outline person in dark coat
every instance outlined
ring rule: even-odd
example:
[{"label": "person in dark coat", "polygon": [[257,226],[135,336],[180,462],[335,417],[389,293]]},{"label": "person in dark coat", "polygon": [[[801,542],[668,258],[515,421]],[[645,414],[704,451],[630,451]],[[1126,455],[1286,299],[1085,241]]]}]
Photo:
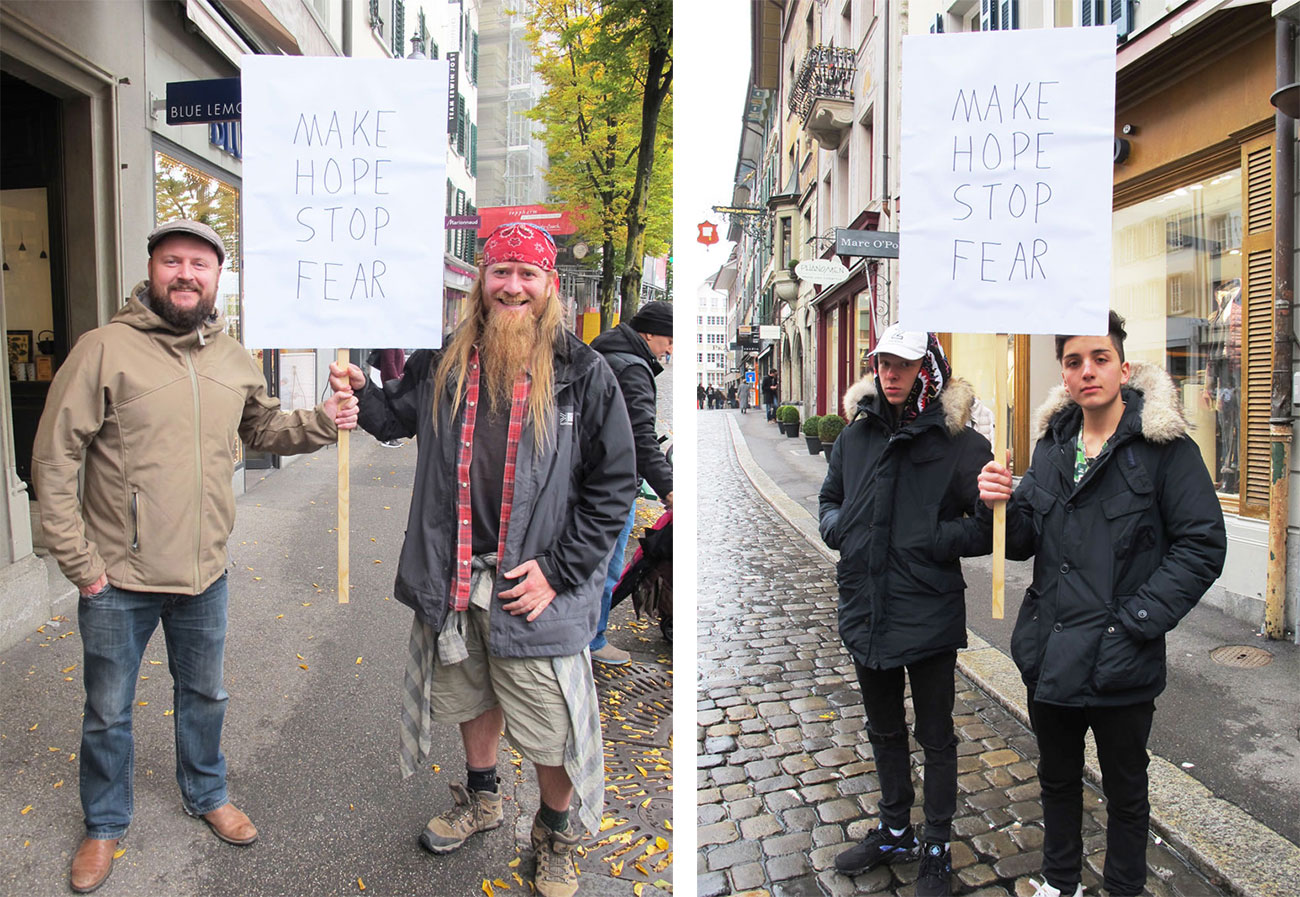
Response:
[{"label": "person in dark coat", "polygon": [[697,386],[697,408],[700,410],[704,410],[707,393],[706,387],[701,381]]},{"label": "person in dark coat", "polygon": [[[839,630],[857,670],[880,784],[879,827],[862,842],[835,857],[836,870],[852,876],[880,865],[922,858],[917,895],[949,895],[951,821],[956,808],[957,760],[952,718],[956,651],[966,644],[964,582],[958,558],[990,552],[992,534],[976,520],[978,497],[974,478],[992,455],[987,440],[968,425],[974,389],[965,381],[952,378],[948,362],[934,334],[904,331],[896,324],[885,331],[871,356],[875,372],[849,389],[844,404],[849,423],[834,444],[819,498],[820,533],[828,546],[838,550]],[[924,830],[919,840],[909,821],[914,798],[904,706],[904,671],[910,682],[916,721],[914,735],[924,751]]]},{"label": "person in dark coat", "polygon": [[[672,506],[673,483],[671,466],[662,450],[656,433],[657,391],[655,379],[663,370],[660,360],[671,352],[673,344],[673,305],[669,302],[655,301],[646,304],[628,321],[596,337],[589,345],[605,358],[619,383],[633,431],[638,476],[647,482],[668,508]],[[635,521],[636,503],[634,498],[626,515],[626,521],[616,543],[608,566],[596,635],[590,645],[592,660],[609,665],[626,665],[631,659],[629,652],[610,644],[605,637],[614,589],[622,575],[626,548]]]},{"label": "person in dark coat", "polygon": [[778,379],[775,371],[769,371],[764,377],[761,384],[762,397],[766,410],[766,417],[768,421],[774,420],[778,389]]},{"label": "person in dark coat", "polygon": [[1007,556],[1017,560],[1034,556],[1034,577],[1018,613],[1010,649],[1028,690],[1029,714],[1040,747],[1039,776],[1044,815],[1042,897],[1082,894],[1082,779],[1085,731],[1092,728],[1102,769],[1108,819],[1104,886],[1113,897],[1142,894],[1146,877],[1146,847],[1149,811],[1146,749],[1156,699],[1166,684],[1165,635],[1187,614],[1222,571],[1227,549],[1223,515],[1209,475],[1180,408],[1173,380],[1157,365],[1125,361],[1123,319],[1111,311],[1108,336],[1057,336],[1055,346],[1064,379],[1036,414],[1037,443],[1030,467],[1012,496],[1010,475],[1002,465],[990,462],[979,476],[980,496],[988,506],[1007,497]]}]

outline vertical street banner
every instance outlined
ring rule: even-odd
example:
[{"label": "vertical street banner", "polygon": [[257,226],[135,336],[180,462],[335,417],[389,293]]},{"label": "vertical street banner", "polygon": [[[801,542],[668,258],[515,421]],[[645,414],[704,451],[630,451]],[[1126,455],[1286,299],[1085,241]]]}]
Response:
[{"label": "vertical street banner", "polygon": [[436,347],[441,345],[447,136],[440,111],[447,107],[449,70],[445,61],[262,56],[253,54],[242,59],[245,342],[251,348],[281,348],[291,346],[368,347]]},{"label": "vertical street banner", "polygon": [[1094,27],[907,36],[902,40],[900,321],[907,329],[975,333],[1105,333],[1110,281],[1115,75],[1115,29]]}]

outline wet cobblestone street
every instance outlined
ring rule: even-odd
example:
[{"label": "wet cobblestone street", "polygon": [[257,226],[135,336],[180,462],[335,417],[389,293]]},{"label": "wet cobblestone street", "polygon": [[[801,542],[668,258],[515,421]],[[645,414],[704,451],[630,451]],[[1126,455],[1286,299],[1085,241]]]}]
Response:
[{"label": "wet cobblestone street", "polygon": [[[734,894],[783,896],[876,893],[911,895],[917,871],[916,863],[879,868],[851,879],[833,871],[834,857],[874,828],[879,789],[853,665],[837,635],[833,565],[751,485],[735,453],[725,411],[699,414],[699,469],[706,472],[699,491],[698,678],[698,897]],[[959,741],[959,793],[952,848],[954,894],[1029,896],[1042,859],[1036,743],[1031,733],[995,699],[957,674],[955,720]],[[1152,837],[1148,845],[1148,892],[1155,897],[1223,894]],[[1083,883],[1087,894],[1098,894],[1105,849],[1106,806],[1098,790],[1085,784]],[[913,770],[918,796],[912,820],[920,822],[920,751],[913,741]]]}]

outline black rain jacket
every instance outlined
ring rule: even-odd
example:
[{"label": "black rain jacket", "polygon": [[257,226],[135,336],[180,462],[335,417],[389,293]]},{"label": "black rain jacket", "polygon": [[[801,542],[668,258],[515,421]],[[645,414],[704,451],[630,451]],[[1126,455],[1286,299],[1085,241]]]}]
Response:
[{"label": "black rain jacket", "polygon": [[[635,496],[636,482],[631,427],[616,381],[602,357],[566,331],[557,347],[554,378],[556,410],[543,449],[534,449],[534,420],[526,417],[521,435],[510,524],[493,591],[494,597],[518,584],[501,576],[526,560],[535,558],[557,596],[533,623],[493,607],[488,644],[494,657],[565,656],[579,653],[594,638],[609,558]],[[450,410],[454,378],[449,378],[435,433],[432,417],[434,380],[440,351],[419,350],[408,359],[403,377],[380,388],[369,382],[359,394],[359,424],[380,440],[417,435],[418,456],[406,534],[398,564],[394,595],[437,631],[447,616],[456,560],[457,449],[463,409],[451,420]]]},{"label": "black rain jacket", "polygon": [[643,337],[627,324],[622,323],[597,337],[589,344],[604,357],[616,376],[626,404],[635,443],[637,472],[661,499],[673,491],[672,469],[661,447],[656,435],[657,397],[655,377],[664,370]]},{"label": "black rain jacket", "polygon": [[978,471],[992,458],[989,442],[968,425],[974,391],[966,381],[953,378],[926,411],[893,431],[884,398],[876,394],[874,374],[852,386],[844,401],[846,412],[857,410],[835,443],[819,497],[820,534],[828,546],[841,552],[838,571],[840,635],[850,653],[861,665],[877,669],[894,668],[966,646],[964,580],[958,558],[988,553],[991,549],[991,529],[976,520]]},{"label": "black rain jacket", "polygon": [[1065,706],[1120,706],[1145,702],[1162,693],[1166,683],[1165,635],[1188,613],[1222,571],[1227,549],[1222,510],[1197,445],[1189,438],[1173,382],[1160,367],[1134,361],[1128,385],[1121,388],[1126,409],[1114,435],[1076,487],[1073,478],[1082,411],[1059,386],[1037,412],[1038,440],[1030,467],[1007,506],[1007,556],[1017,560],[1034,556],[1034,576],[1018,613],[1011,645],[1012,655],[1034,700]]}]

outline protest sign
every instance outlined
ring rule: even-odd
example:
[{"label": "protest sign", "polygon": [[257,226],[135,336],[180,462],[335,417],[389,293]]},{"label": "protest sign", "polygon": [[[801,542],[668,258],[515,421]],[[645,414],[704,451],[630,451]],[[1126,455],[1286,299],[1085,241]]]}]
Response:
[{"label": "protest sign", "polygon": [[447,133],[440,112],[446,107],[449,75],[446,61],[257,56],[242,59],[245,342],[251,349],[288,346],[438,347],[441,343]]},{"label": "protest sign", "polygon": [[901,133],[900,322],[908,329],[976,333],[1105,333],[1110,284],[1115,62],[1115,29],[1096,27],[907,36],[903,39]]}]

